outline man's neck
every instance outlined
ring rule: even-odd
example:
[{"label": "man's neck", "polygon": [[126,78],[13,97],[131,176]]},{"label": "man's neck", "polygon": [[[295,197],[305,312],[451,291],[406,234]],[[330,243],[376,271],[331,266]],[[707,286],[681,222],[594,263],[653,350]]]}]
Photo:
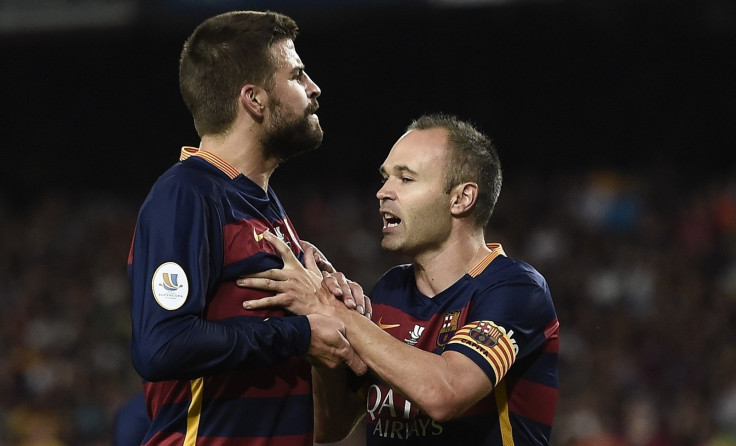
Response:
[{"label": "man's neck", "polygon": [[490,249],[486,245],[482,230],[474,234],[460,235],[450,239],[436,250],[428,251],[413,257],[416,284],[420,292],[429,297],[433,297],[451,286],[478,264],[490,253]]},{"label": "man's neck", "polygon": [[201,139],[200,149],[212,153],[231,165],[266,191],[270,177],[279,164],[273,160],[266,160],[263,156],[263,151],[257,137],[252,136],[248,138],[241,137],[233,132],[229,132],[223,135],[206,135]]}]

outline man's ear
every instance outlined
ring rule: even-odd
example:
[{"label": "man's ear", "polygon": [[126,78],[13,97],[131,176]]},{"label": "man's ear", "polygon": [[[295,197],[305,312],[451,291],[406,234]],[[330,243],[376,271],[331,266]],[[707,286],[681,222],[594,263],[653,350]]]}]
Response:
[{"label": "man's ear", "polygon": [[466,183],[462,183],[454,187],[450,192],[451,202],[451,212],[453,216],[459,217],[467,214],[472,210],[476,203],[478,198],[478,187],[477,183],[470,182]]},{"label": "man's ear", "polygon": [[241,104],[246,111],[253,116],[254,119],[262,119],[264,115],[265,105],[267,95],[266,91],[262,88],[252,84],[246,84],[241,88],[239,97]]}]

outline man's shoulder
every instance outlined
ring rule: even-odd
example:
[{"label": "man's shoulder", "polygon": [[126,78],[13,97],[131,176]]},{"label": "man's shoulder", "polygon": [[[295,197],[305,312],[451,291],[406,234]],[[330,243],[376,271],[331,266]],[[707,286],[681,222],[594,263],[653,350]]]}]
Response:
[{"label": "man's shoulder", "polygon": [[197,157],[190,157],[173,165],[163,173],[157,182],[180,182],[183,184],[194,184],[218,182],[222,182],[222,175],[218,175],[218,170],[210,164]]},{"label": "man's shoulder", "polygon": [[159,195],[177,194],[177,196],[191,194],[201,195],[210,194],[223,187],[223,180],[208,165],[193,157],[174,164],[163,173],[158,178],[154,183],[149,193],[149,199]]},{"label": "man's shoulder", "polygon": [[373,291],[380,290],[381,291],[400,288],[404,289],[408,283],[409,280],[414,280],[413,267],[411,264],[401,264],[393,267],[388,270],[381,276],[373,287]]},{"label": "man's shoulder", "polygon": [[513,279],[522,281],[545,282],[543,275],[534,267],[530,264],[520,259],[506,256],[499,256],[478,276],[484,279],[493,281],[502,280],[509,280]]},{"label": "man's shoulder", "polygon": [[379,278],[379,282],[405,281],[409,277],[413,277],[414,270],[413,269],[413,265],[409,264],[401,264],[392,267],[388,270]]}]

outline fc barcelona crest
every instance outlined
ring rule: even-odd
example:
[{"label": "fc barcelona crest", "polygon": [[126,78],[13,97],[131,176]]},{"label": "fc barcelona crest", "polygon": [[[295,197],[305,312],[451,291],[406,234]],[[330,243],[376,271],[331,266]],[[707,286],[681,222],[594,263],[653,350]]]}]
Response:
[{"label": "fc barcelona crest", "polygon": [[461,312],[460,310],[449,313],[446,313],[443,318],[443,322],[438,334],[438,337],[436,342],[438,347],[444,347],[450,340],[457,330],[458,328],[459,319]]},{"label": "fc barcelona crest", "polygon": [[504,333],[494,324],[490,322],[482,321],[469,331],[469,335],[480,344],[492,347],[496,345]]}]

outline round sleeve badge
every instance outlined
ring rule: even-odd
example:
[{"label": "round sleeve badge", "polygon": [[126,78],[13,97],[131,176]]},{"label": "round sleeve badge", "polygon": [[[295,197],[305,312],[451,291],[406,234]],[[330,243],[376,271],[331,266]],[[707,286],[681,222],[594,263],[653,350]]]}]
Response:
[{"label": "round sleeve badge", "polygon": [[160,306],[167,310],[175,310],[181,307],[185,302],[188,295],[188,280],[183,268],[176,263],[172,262],[166,262],[159,266],[154,273],[152,281],[152,288],[154,297]]}]

